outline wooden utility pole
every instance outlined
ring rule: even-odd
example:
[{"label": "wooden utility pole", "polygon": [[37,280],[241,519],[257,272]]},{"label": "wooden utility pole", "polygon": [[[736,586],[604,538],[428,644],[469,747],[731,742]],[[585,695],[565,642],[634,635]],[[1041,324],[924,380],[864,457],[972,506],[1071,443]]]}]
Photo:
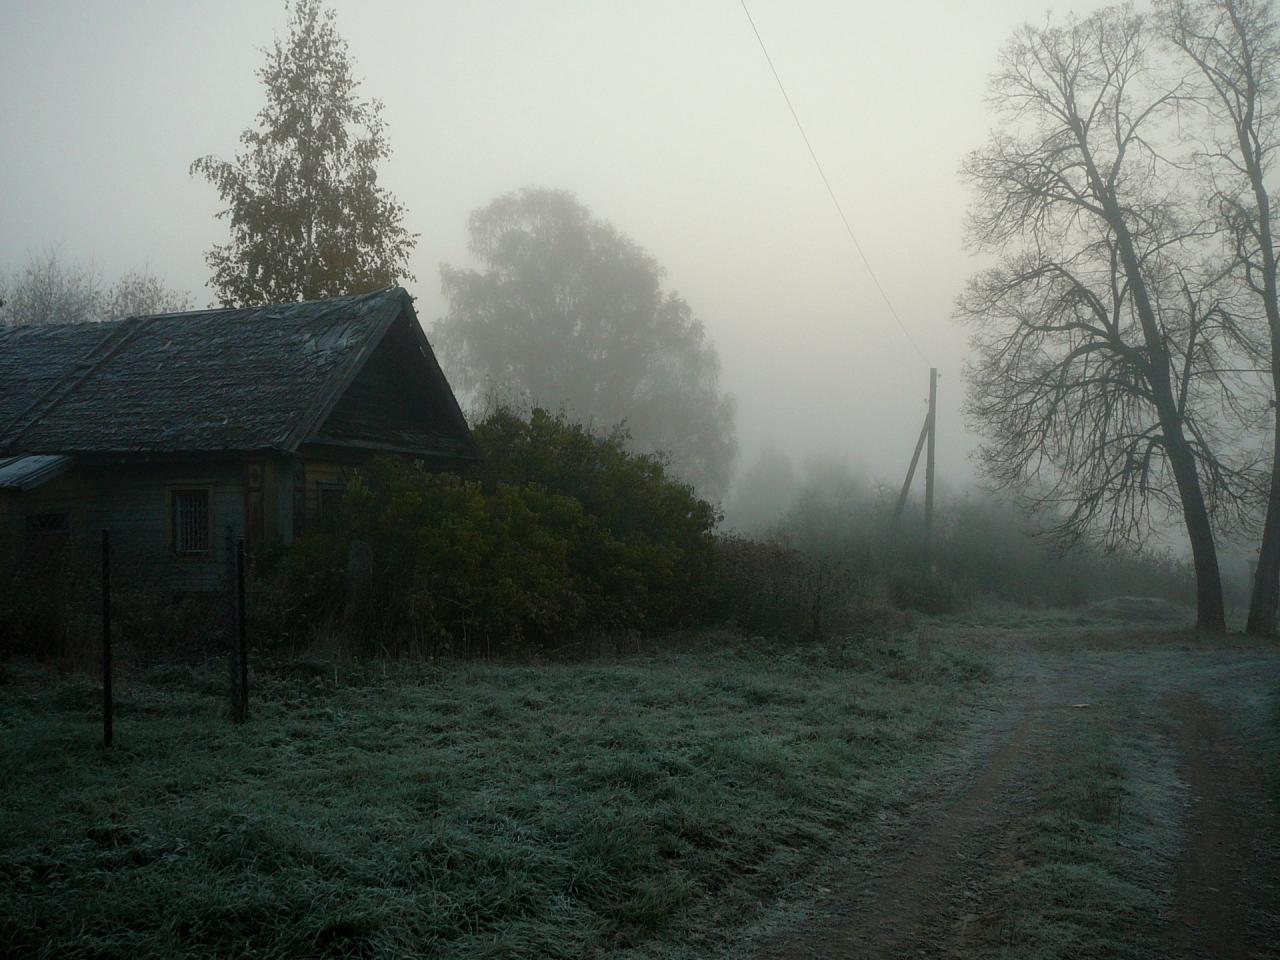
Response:
[{"label": "wooden utility pole", "polygon": [[232,527],[229,523],[226,528],[226,542],[228,573],[228,589],[231,617],[228,648],[228,660],[230,671],[230,691],[231,717],[233,722],[240,723],[247,719],[248,703],[248,678],[245,594],[245,537],[235,538]]},{"label": "wooden utility pole", "polygon": [[932,568],[933,505],[934,499],[936,417],[937,383],[937,368],[930,368],[929,406],[927,420],[928,428],[926,462],[925,491],[925,545],[924,554],[926,567]]},{"label": "wooden utility pole", "polygon": [[915,474],[922,449],[926,450],[925,491],[925,514],[924,559],[927,568],[932,566],[932,538],[935,468],[935,446],[937,407],[937,369],[931,367],[928,410],[903,484],[893,513],[893,523],[896,527],[906,503]]}]

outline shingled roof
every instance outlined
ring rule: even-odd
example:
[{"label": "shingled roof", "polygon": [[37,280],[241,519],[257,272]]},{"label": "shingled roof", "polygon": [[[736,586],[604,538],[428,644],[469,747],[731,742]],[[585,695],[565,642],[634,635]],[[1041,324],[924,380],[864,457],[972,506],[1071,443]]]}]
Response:
[{"label": "shingled roof", "polygon": [[0,329],[0,454],[292,452],[308,442],[361,446],[358,421],[342,415],[336,437],[330,416],[374,355],[411,354],[410,360],[380,360],[395,365],[395,375],[407,380],[406,411],[395,419],[394,441],[367,445],[411,454],[473,458],[474,444],[458,405],[422,332],[408,294],[400,287],[369,294],[248,309],[224,309],[135,317],[112,323]]},{"label": "shingled roof", "polygon": [[0,327],[0,437],[8,424],[37,401],[43,394],[62,380],[73,367],[77,359],[87,354],[96,343],[119,326],[118,322],[96,324],[40,325],[9,327]]}]

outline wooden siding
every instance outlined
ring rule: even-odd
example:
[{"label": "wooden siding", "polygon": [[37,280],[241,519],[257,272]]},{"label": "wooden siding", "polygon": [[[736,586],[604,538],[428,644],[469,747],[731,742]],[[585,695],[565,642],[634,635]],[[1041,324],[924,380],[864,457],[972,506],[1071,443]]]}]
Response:
[{"label": "wooden siding", "polygon": [[[241,463],[197,464],[193,463],[80,467],[16,499],[19,538],[26,517],[50,513],[67,513],[69,521],[69,562],[96,563],[96,542],[102,528],[111,530],[114,562],[122,585],[127,582],[134,586],[178,592],[222,589],[228,571],[227,527],[233,539],[245,535],[245,490]],[[182,557],[173,553],[170,496],[174,489],[208,489],[210,517],[210,548],[208,554]]]},{"label": "wooden siding", "polygon": [[272,499],[268,502],[274,505],[274,515],[272,519],[272,535],[274,540],[286,545],[293,543],[295,528],[294,512],[295,506],[294,490],[296,481],[295,472],[304,473],[300,462],[293,458],[281,458],[273,462],[273,484]]},{"label": "wooden siding", "polygon": [[391,327],[358,375],[346,390],[318,433],[316,441],[337,446],[362,446],[407,452],[444,453],[461,446],[455,425],[450,420],[448,398],[439,395],[423,370],[426,357],[417,336],[408,325],[417,321],[403,314]]},{"label": "wooden siding", "polygon": [[0,493],[0,582],[3,572],[17,563],[20,557],[22,518],[18,504],[18,493]]}]

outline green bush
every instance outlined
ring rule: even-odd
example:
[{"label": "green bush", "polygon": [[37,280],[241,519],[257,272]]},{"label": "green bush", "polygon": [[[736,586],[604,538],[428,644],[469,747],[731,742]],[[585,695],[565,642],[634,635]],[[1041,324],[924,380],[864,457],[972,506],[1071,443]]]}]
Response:
[{"label": "green bush", "polygon": [[320,623],[340,618],[359,647],[401,648],[406,642],[414,647],[465,652],[539,642],[556,631],[576,627],[584,602],[569,569],[568,553],[587,521],[576,502],[530,489],[502,487],[486,498],[479,485],[448,474],[432,474],[416,465],[382,460],[348,490],[341,520],[301,540],[288,557],[289,594]]},{"label": "green bush", "polygon": [[475,429],[485,459],[478,480],[431,472],[418,464],[388,459],[375,463],[348,489],[340,519],[301,539],[284,557],[285,601],[292,610],[305,612],[313,629],[337,621],[366,648],[403,652],[509,653],[545,649],[589,632],[658,628],[690,623],[705,609],[714,562],[713,530],[718,514],[687,486],[668,477],[659,459],[624,452],[617,436],[600,437],[562,417],[535,410],[528,421],[501,410]]},{"label": "green bush", "polygon": [[483,457],[481,473],[486,490],[499,491],[504,485],[538,490],[577,502],[588,520],[584,533],[570,553],[570,562],[581,583],[595,625],[614,628],[659,627],[689,624],[702,616],[716,560],[712,533],[721,516],[714,506],[697,497],[692,487],[670,476],[661,457],[626,452],[626,434],[618,429],[602,436],[560,414],[534,408],[527,420],[509,409],[499,409],[476,427],[475,436]]}]

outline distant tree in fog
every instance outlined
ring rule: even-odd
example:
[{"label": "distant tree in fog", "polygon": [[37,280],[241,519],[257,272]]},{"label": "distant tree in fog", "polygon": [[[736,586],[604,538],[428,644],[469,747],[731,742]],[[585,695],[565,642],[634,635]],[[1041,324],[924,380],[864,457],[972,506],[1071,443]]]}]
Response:
[{"label": "distant tree in fog", "polygon": [[5,325],[72,323],[101,319],[102,284],[96,270],[83,264],[67,261],[56,248],[51,247],[31,256],[22,270],[0,280],[0,321]]},{"label": "distant tree in fog", "polygon": [[129,270],[112,285],[106,287],[96,267],[64,258],[56,248],[48,248],[30,258],[22,270],[7,278],[0,277],[0,325],[72,323],[98,321],[135,315],[170,312],[191,308],[189,295],[171,289],[146,269]]},{"label": "distant tree in fog", "polygon": [[188,294],[170,289],[158,277],[146,270],[129,270],[106,291],[103,311],[106,318],[111,319],[131,316],[178,312],[192,309],[192,300]]},{"label": "distant tree in fog", "polygon": [[257,115],[257,125],[241,134],[242,150],[231,163],[210,155],[194,161],[190,170],[212,182],[226,206],[217,216],[230,222],[231,239],[209,250],[206,259],[213,272],[210,283],[224,306],[239,306],[367,292],[413,278],[406,265],[417,238],[403,227],[404,208],[377,180],[377,165],[391,154],[379,101],[358,100],[347,44],[336,31],[334,12],[322,9],[318,0],[295,0],[287,41],[276,40],[258,74],[265,88],[267,103]]},{"label": "distant tree in fog", "polygon": [[977,247],[1000,255],[997,265],[974,276],[957,306],[960,318],[973,326],[976,358],[969,370],[968,414],[985,438],[980,460],[987,477],[1001,487],[1043,490],[1042,501],[1063,507],[1057,533],[1066,544],[1095,533],[1112,546],[1144,541],[1153,504],[1183,518],[1189,537],[1197,583],[1199,627],[1222,630],[1225,616],[1213,524],[1239,515],[1249,484],[1248,464],[1232,466],[1221,456],[1235,385],[1231,380],[1230,291],[1205,248],[1206,223],[1186,191],[1186,172],[1170,162],[1178,119],[1191,90],[1176,76],[1163,83],[1150,59],[1155,37],[1148,20],[1123,6],[1043,27],[1026,26],[1014,33],[992,82],[991,101],[1002,121],[986,145],[969,156],[963,171],[976,192],[968,233]]},{"label": "distant tree in fog", "polygon": [[605,428],[625,423],[634,450],[666,453],[676,474],[710,498],[722,497],[728,486],[736,453],[733,400],[719,388],[719,355],[683,298],[661,290],[662,269],[645,251],[606,222],[596,219],[570,192],[529,188],[496,199],[470,216],[470,248],[482,267],[478,270],[442,266],[443,289],[450,303],[448,314],[437,323],[433,331],[453,380],[463,389],[509,396],[514,392],[541,406],[565,409],[573,418]]},{"label": "distant tree in fog", "polygon": [[810,458],[805,464],[804,473],[782,524],[791,543],[809,552],[822,556],[837,556],[855,542],[867,545],[882,535],[884,509],[867,483],[844,459],[832,456]]},{"label": "distant tree in fog", "polygon": [[796,475],[791,459],[787,454],[774,448],[765,450],[750,468],[743,470],[734,482],[732,496],[725,510],[725,524],[740,532],[755,534],[763,533],[776,526],[791,505],[796,495]]}]

